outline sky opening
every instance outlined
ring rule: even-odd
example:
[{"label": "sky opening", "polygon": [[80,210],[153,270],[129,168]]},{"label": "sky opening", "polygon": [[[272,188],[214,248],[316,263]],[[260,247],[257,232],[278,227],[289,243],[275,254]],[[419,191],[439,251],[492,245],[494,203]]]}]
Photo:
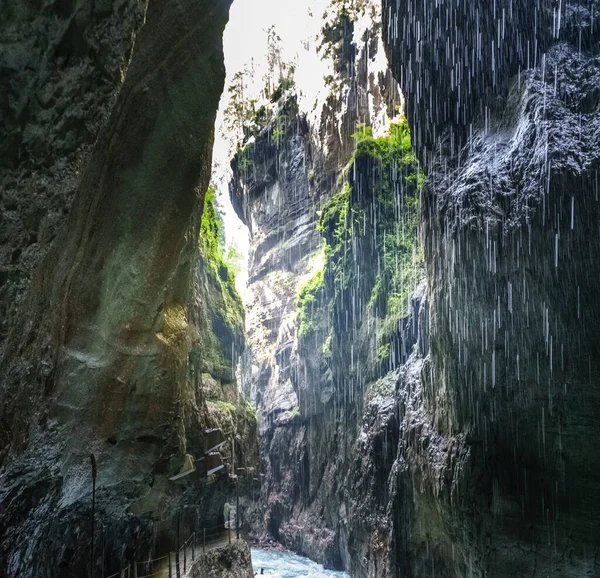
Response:
[{"label": "sky opening", "polygon": [[217,190],[217,197],[223,214],[227,244],[234,247],[241,256],[241,269],[237,275],[236,284],[242,298],[246,301],[247,259],[249,242],[247,229],[234,212],[229,199],[228,184],[231,174],[229,163],[236,144],[236,135],[226,130],[225,111],[230,103],[229,90],[234,74],[243,70],[249,70],[246,96],[260,100],[268,69],[267,62],[268,30],[273,26],[281,39],[282,59],[287,62],[294,62],[296,66],[295,78],[297,86],[302,86],[303,92],[299,96],[300,108],[308,112],[316,108],[319,93],[323,89],[326,63],[322,62],[317,53],[317,39],[323,23],[323,16],[328,0],[300,0],[293,2],[278,0],[235,0],[231,6],[230,19],[224,33],[224,49],[227,78],[217,117],[213,163],[213,183]]}]

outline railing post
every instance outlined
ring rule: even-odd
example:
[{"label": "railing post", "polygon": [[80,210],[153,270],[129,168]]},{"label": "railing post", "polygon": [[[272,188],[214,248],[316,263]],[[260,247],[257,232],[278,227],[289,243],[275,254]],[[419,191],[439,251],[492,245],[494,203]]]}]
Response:
[{"label": "railing post", "polygon": [[206,553],[206,528],[203,528],[203,553]]},{"label": "railing post", "polygon": [[178,510],[177,516],[176,543],[177,549],[175,554],[176,574],[176,578],[181,578],[180,563],[180,513]]},{"label": "railing post", "polygon": [[168,557],[168,570],[169,578],[172,578],[172,567],[171,552],[169,552]]},{"label": "railing post", "polygon": [[137,563],[135,560],[133,563],[133,578],[138,578],[138,572]]},{"label": "railing post", "polygon": [[184,574],[187,570],[187,548],[184,542]]},{"label": "railing post", "polygon": [[120,578],[125,578],[125,569],[121,569],[120,574]]},{"label": "railing post", "polygon": [[240,480],[236,476],[236,538],[238,541],[240,537],[239,530],[239,484]]},{"label": "railing post", "polygon": [[229,523],[228,528],[229,540],[229,544],[231,544],[231,514],[229,511]]},{"label": "railing post", "polygon": [[105,578],[105,553],[106,543],[105,528],[103,524],[102,535],[102,555],[101,566],[102,578]]},{"label": "railing post", "polygon": [[194,530],[192,537],[192,563],[195,559],[195,548],[196,534]]}]

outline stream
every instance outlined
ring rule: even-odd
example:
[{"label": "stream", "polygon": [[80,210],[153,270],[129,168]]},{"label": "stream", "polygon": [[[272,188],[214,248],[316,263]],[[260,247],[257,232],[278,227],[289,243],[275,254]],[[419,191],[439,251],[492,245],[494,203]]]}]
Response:
[{"label": "stream", "polygon": [[275,551],[256,548],[252,548],[251,552],[254,572],[260,577],[261,569],[264,569],[264,575],[273,578],[294,578],[298,577],[319,578],[348,578],[348,574],[344,572],[326,570],[320,565],[306,558],[287,551]]}]

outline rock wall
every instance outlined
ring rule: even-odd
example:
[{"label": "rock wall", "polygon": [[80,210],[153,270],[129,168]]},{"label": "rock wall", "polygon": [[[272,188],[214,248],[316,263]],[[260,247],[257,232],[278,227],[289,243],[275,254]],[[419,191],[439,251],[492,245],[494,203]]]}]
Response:
[{"label": "rock wall", "polygon": [[230,546],[219,548],[200,555],[197,563],[192,570],[191,575],[194,578],[253,578],[254,574],[252,567],[250,550],[245,541],[234,541]]},{"label": "rock wall", "polygon": [[[1,57],[10,82],[3,86],[2,107],[11,155],[5,155],[2,179],[3,217],[15,235],[6,246],[2,308],[14,311],[3,330],[8,332],[0,365],[0,574],[12,577],[85,575],[90,561],[91,452],[97,461],[96,536],[103,534],[107,573],[172,548],[172,519],[184,504],[212,504],[204,513],[204,524],[223,522],[222,504],[232,489],[225,484],[201,485],[187,477],[175,482],[168,480],[182,468],[185,454],[200,457],[206,428],[229,425],[241,455],[256,456],[255,419],[243,400],[224,402],[237,396],[234,371],[236,352],[243,348],[243,309],[227,273],[209,250],[201,216],[210,175],[215,114],[224,83],[222,36],[230,2],[150,2],[146,7],[132,2],[48,3],[42,12],[30,4],[9,3],[5,7],[10,18],[2,26],[8,48]],[[42,225],[28,222],[28,208],[38,212],[49,209],[44,248],[36,255],[34,234]],[[192,524],[192,509],[181,516],[184,530]],[[96,549],[95,563],[100,566],[101,554]],[[124,74],[116,99],[113,94]]]},{"label": "rock wall", "polygon": [[145,1],[127,0],[116,2],[45,2],[43,9],[35,3],[8,0],[2,4],[3,17],[0,26],[0,68],[2,76],[0,97],[0,353],[9,328],[15,321],[19,305],[29,285],[33,271],[47,251],[66,217],[82,170],[100,130],[105,122],[127,69],[136,35],[144,19]]},{"label": "rock wall", "polygon": [[[251,350],[245,384],[260,406],[264,478],[262,498],[267,530],[286,545],[331,566],[349,568],[353,576],[592,576],[599,573],[599,464],[595,453],[599,340],[597,318],[598,210],[598,8],[595,2],[402,2],[384,0],[382,30],[391,69],[406,97],[406,111],[418,159],[427,177],[419,193],[426,282],[417,286],[409,300],[386,275],[385,255],[406,252],[381,246],[377,205],[391,179],[369,134],[363,149],[345,133],[327,132],[339,103],[331,100],[318,130],[295,112],[274,152],[268,152],[268,130],[255,140],[260,156],[239,157],[232,195],[241,215],[251,224],[254,236],[251,285],[263,316],[249,331]],[[311,197],[320,208],[319,229],[325,240],[324,269],[319,261],[301,261],[314,246],[314,217],[290,213],[290,207],[308,205]],[[340,33],[352,20],[326,28],[342,85],[352,47]],[[288,284],[267,281],[283,269],[293,274]],[[340,227],[358,210],[364,227]],[[291,230],[302,225],[301,243],[294,245]],[[268,213],[273,199],[284,211]],[[286,250],[295,257],[284,265]],[[298,206],[290,192],[300,191]],[[348,115],[349,126],[361,118]],[[340,169],[351,160],[347,175]]]},{"label": "rock wall", "polygon": [[[263,481],[260,505],[244,514],[246,523],[255,534],[269,533],[285,545],[333,568],[350,568],[356,552],[362,556],[379,547],[381,529],[375,511],[364,520],[355,508],[373,497],[373,485],[356,480],[378,467],[381,459],[389,470],[393,462],[386,452],[396,444],[377,445],[386,435],[387,422],[394,419],[394,376],[388,376],[383,384],[377,380],[399,365],[412,349],[414,339],[405,299],[418,283],[421,259],[416,241],[418,171],[404,122],[384,133],[384,127],[402,104],[382,58],[381,19],[377,2],[363,2],[346,11],[336,2],[324,25],[322,50],[333,62],[336,75],[330,79],[332,94],[324,101],[319,118],[299,110],[293,91],[286,93],[270,112],[247,129],[252,136],[232,162],[234,177],[230,189],[233,206],[252,231],[249,286],[251,296],[247,328],[249,349],[244,377],[244,389],[259,408]],[[356,441],[362,434],[362,411],[367,405],[370,413],[365,428],[376,442],[361,442],[365,453],[356,457]],[[387,413],[380,418],[375,408]],[[401,251],[400,262],[393,250]]]},{"label": "rock wall", "polygon": [[578,576],[598,574],[600,509],[598,503],[600,465],[595,447],[598,436],[598,315],[596,278],[599,260],[597,182],[598,160],[598,6],[593,2],[402,2],[384,1],[387,50],[393,71],[406,96],[408,116],[427,179],[423,191],[423,217],[429,305],[430,355],[422,361],[421,377],[399,389],[411,393],[392,478],[396,495],[389,515],[394,527],[391,575],[494,576],[525,575]]}]

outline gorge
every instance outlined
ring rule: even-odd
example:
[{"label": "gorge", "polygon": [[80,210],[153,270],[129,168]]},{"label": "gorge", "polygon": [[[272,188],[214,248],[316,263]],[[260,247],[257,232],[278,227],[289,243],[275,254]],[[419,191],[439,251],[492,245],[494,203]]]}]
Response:
[{"label": "gorge", "polygon": [[[277,543],[334,571],[346,571],[352,578],[449,577],[600,577],[600,325],[599,321],[600,3],[595,0],[319,0],[305,3],[315,30],[292,59],[262,3],[239,0],[5,0],[0,6],[0,117],[0,493],[0,576],[11,578],[171,574],[171,554],[181,576],[253,576],[248,541]],[[267,74],[262,79],[254,63],[235,70],[227,54],[249,50],[225,28],[265,25]],[[236,234],[227,203],[250,232],[246,281],[229,239]],[[179,565],[190,544],[205,548],[188,575]],[[220,547],[206,552],[206,529]],[[231,146],[225,153],[219,142],[224,129]]]}]

